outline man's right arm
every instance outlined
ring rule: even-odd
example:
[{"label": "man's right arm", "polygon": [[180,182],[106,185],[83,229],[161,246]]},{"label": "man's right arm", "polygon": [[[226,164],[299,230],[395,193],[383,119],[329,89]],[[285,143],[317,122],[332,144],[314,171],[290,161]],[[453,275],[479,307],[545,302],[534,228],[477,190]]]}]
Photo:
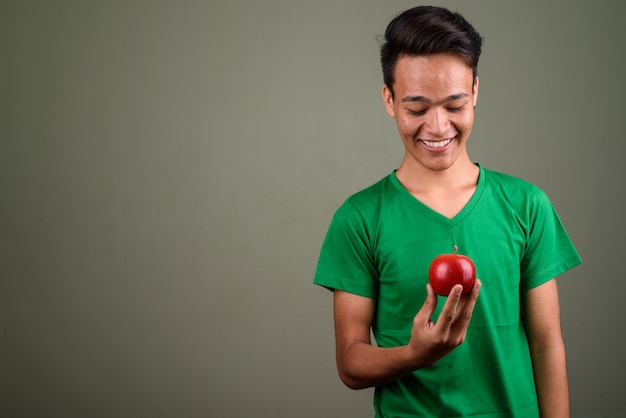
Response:
[{"label": "man's right arm", "polygon": [[334,319],[335,323],[337,368],[341,379],[351,389],[360,389],[390,383],[418,369],[432,365],[464,341],[466,333],[481,285],[479,280],[468,295],[461,295],[462,286],[458,285],[452,291],[436,323],[431,318],[437,304],[437,297],[427,284],[428,297],[414,319],[410,342],[405,346],[386,348],[372,346],[370,338],[370,330],[375,310],[375,300],[339,290],[334,290]]}]

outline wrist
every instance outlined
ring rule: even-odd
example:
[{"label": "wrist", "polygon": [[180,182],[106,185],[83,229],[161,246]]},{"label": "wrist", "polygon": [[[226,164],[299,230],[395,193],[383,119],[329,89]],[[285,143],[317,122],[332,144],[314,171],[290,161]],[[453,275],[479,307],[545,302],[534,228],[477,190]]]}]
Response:
[{"label": "wrist", "polygon": [[422,349],[414,347],[410,344],[404,346],[400,353],[402,357],[402,364],[404,364],[406,368],[409,372],[429,367],[435,364],[439,360],[431,355],[430,355]]}]

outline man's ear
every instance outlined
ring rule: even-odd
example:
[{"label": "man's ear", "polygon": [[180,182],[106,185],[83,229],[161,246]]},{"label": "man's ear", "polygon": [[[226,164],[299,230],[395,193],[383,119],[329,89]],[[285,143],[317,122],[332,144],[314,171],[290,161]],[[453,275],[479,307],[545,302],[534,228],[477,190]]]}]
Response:
[{"label": "man's ear", "polygon": [[472,88],[473,94],[473,104],[474,108],[476,107],[478,95],[479,78],[477,75],[474,80],[474,83]]},{"label": "man's ear", "polygon": [[382,90],[382,94],[385,107],[387,112],[391,117],[395,117],[395,113],[393,105],[393,96],[391,91],[386,84],[384,84]]}]

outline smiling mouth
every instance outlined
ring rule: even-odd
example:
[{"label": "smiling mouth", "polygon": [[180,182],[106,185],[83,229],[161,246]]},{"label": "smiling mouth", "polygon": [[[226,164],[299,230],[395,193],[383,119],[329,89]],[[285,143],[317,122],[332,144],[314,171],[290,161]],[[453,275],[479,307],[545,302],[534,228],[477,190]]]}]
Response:
[{"label": "smiling mouth", "polygon": [[454,138],[449,138],[447,139],[438,141],[434,141],[420,140],[421,142],[429,148],[437,149],[446,147],[448,145],[452,142]]}]

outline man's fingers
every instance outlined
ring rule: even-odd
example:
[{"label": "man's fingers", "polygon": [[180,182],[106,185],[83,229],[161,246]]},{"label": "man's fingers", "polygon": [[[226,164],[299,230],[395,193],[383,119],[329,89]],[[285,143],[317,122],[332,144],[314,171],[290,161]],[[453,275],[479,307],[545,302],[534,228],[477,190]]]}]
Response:
[{"label": "man's fingers", "polygon": [[438,322],[443,328],[466,329],[471,318],[474,307],[475,306],[482,283],[477,279],[471,291],[466,295],[462,295],[462,285],[455,285],[449,294],[448,299],[440,314]]},{"label": "man's fingers", "polygon": [[449,328],[452,324],[455,319],[456,315],[457,307],[461,299],[462,289],[462,285],[455,285],[450,292],[447,299],[445,304],[441,312],[437,321],[437,325],[445,328]]},{"label": "man's fingers", "polygon": [[474,285],[469,294],[463,297],[457,308],[456,315],[453,325],[456,328],[465,329],[468,327],[480,290],[482,283],[477,279]]}]

